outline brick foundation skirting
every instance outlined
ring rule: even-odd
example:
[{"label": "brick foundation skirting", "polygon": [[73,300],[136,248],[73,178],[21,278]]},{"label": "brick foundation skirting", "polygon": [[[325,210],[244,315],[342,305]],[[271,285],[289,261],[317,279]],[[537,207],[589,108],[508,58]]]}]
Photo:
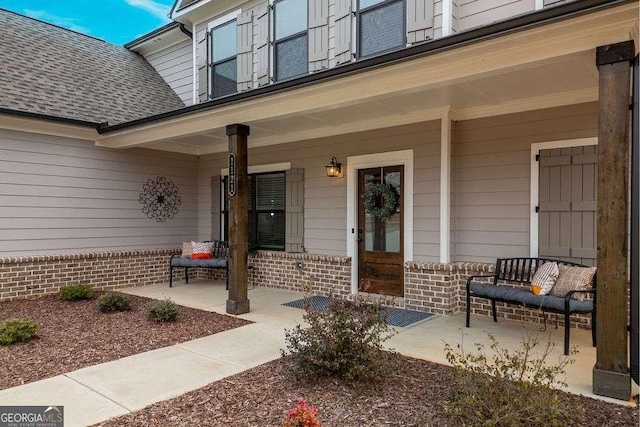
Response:
[{"label": "brick foundation skirting", "polygon": [[[181,251],[176,248],[113,252],[0,258],[0,301],[56,292],[63,286],[76,283],[86,283],[99,290],[106,290],[168,282],[168,265],[170,256]],[[249,270],[249,287],[259,286],[303,292],[309,291],[315,295],[333,296],[351,298],[351,258],[318,254],[261,251],[250,257],[253,268]],[[495,264],[473,263],[460,263],[408,262],[404,264],[405,286],[405,296],[394,300],[396,307],[439,314],[454,314],[466,311],[466,280],[471,275],[492,274]],[[498,318],[532,322],[543,322],[541,311],[501,303],[497,303]],[[188,270],[190,279],[225,280],[225,270],[192,268]],[[471,298],[472,314],[491,316],[491,303],[487,300]],[[571,327],[590,328],[590,315],[572,315]],[[184,281],[184,270],[177,267],[174,271],[174,280]]]},{"label": "brick foundation skirting", "polygon": [[[88,253],[64,255],[29,256],[0,258],[0,301],[58,292],[61,286],[80,283],[87,284],[99,290],[108,290],[159,283],[168,281],[168,265],[170,256],[181,251],[177,249],[160,249]],[[184,277],[181,271],[175,271],[174,278]]]}]

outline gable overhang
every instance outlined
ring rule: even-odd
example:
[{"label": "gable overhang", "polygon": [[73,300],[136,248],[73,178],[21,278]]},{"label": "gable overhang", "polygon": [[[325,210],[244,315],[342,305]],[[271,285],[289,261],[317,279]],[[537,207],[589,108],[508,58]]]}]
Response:
[{"label": "gable overhang", "polygon": [[[358,62],[164,114],[132,122],[99,128],[96,145],[113,148],[144,147],[199,155],[226,151],[227,138],[223,130],[230,123],[243,123],[251,126],[250,147],[271,145],[438,119],[444,110],[453,111],[453,119],[462,120],[596,101],[598,97],[595,47],[637,38],[638,1],[602,2],[585,0],[562,6],[563,13],[546,9],[547,19],[533,20],[535,14],[445,38],[364,61]],[[591,9],[583,9],[588,2]]]}]

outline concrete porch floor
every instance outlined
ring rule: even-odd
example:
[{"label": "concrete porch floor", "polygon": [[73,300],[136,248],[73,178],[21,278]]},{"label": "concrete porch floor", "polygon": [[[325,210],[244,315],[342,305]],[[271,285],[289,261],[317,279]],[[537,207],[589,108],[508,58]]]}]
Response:
[{"label": "concrete porch floor", "polygon": [[[549,338],[557,344],[549,360],[556,361],[562,356],[563,338],[563,327],[555,329],[551,321],[545,332],[540,332],[540,324],[499,320],[496,324],[488,317],[472,316],[470,329],[465,327],[465,316],[461,313],[447,316],[434,316],[424,321],[413,324],[403,328],[394,328],[399,332],[385,344],[403,355],[439,363],[447,364],[444,351],[445,342],[454,347],[463,339],[466,351],[473,350],[473,343],[483,343],[488,350],[491,343],[486,332],[492,332],[501,346],[512,351],[519,347],[525,333],[537,335],[541,343],[540,347],[544,346]],[[222,284],[203,281],[196,281],[185,284],[179,280],[172,289],[165,284],[125,289],[127,293],[157,299],[169,298],[181,305],[225,314],[227,292]],[[239,317],[256,322],[290,327],[302,322],[303,310],[284,306],[280,304],[303,298],[303,293],[261,287],[256,287],[249,290],[251,312]],[[574,393],[618,403],[622,402],[597,396],[592,393],[592,369],[596,360],[596,348],[591,346],[591,331],[571,329],[571,345],[577,347],[578,354],[570,356],[576,362],[566,367],[568,387],[564,390]]]},{"label": "concrete porch floor", "polygon": [[[156,402],[173,398],[211,383],[278,358],[285,343],[285,328],[290,328],[302,322],[304,311],[281,305],[303,297],[303,293],[259,287],[249,290],[251,312],[240,316],[255,323],[176,345],[146,352],[0,391],[0,402],[4,405],[64,405],[65,426],[86,426],[138,410]],[[453,346],[460,342],[463,333],[467,350],[476,342],[490,344],[485,331],[492,331],[503,348],[516,349],[522,338],[523,331],[538,332],[539,325],[505,321],[494,323],[488,318],[473,317],[471,328],[464,328],[464,314],[437,316],[404,328],[397,328],[399,333],[388,342],[388,346],[405,355],[445,364],[444,343],[449,342]],[[157,299],[169,298],[181,305],[225,314],[227,294],[223,284],[206,281],[195,281],[187,285],[180,281],[170,288],[167,283],[121,290],[126,293]],[[579,352],[575,357],[576,363],[567,367],[568,391],[602,399],[591,393],[592,369],[595,362],[595,348],[591,347],[590,331],[572,330],[572,344],[578,347]],[[552,356],[554,360],[562,354],[563,331],[550,328],[538,337],[544,342],[548,335],[558,345]],[[610,399],[603,399],[619,404],[627,403]]]}]

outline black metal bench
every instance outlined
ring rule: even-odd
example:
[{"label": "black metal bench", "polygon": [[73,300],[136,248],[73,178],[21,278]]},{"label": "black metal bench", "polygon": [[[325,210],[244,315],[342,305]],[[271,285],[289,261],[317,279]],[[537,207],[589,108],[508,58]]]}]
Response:
[{"label": "black metal bench", "polygon": [[[482,298],[491,300],[493,321],[497,323],[496,302],[514,304],[543,311],[546,325],[546,316],[548,312],[564,315],[564,355],[569,354],[570,314],[591,314],[591,325],[593,346],[596,346],[596,306],[595,302],[596,284],[596,275],[593,276],[591,289],[570,291],[564,298],[551,295],[535,295],[530,289],[523,286],[517,287],[505,286],[497,283],[500,281],[517,284],[530,284],[537,268],[547,262],[553,262],[570,266],[587,267],[580,264],[553,259],[537,258],[502,258],[497,260],[494,275],[476,275],[468,278],[466,286],[466,327],[470,327],[471,297]],[[576,293],[592,294],[593,298],[588,300],[581,301],[571,298]],[[493,278],[491,283],[480,282],[474,281],[480,278]]]},{"label": "black metal bench", "polygon": [[177,267],[184,268],[185,274],[185,281],[188,285],[188,268],[199,268],[224,269],[225,273],[226,289],[228,290],[229,283],[228,272],[228,242],[215,240],[213,244],[212,252],[213,258],[209,259],[193,259],[175,254],[170,257],[170,281],[169,286],[172,287],[173,275],[173,269]]}]

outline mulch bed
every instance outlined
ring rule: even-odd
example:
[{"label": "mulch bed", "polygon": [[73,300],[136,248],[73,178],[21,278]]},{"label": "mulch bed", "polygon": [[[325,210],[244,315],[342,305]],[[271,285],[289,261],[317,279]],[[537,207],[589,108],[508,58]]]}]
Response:
[{"label": "mulch bed", "polygon": [[[98,425],[103,427],[124,426],[281,426],[285,410],[295,406],[299,397],[303,397],[317,407],[322,426],[358,427],[365,426],[441,426],[453,424],[443,414],[443,409],[456,385],[452,380],[450,367],[397,355],[400,359],[395,373],[379,381],[351,384],[331,379],[325,379],[313,385],[291,377],[288,368],[289,359],[280,359],[214,383],[174,399],[157,403],[135,413],[116,418]],[[585,415],[575,419],[574,426],[638,426],[638,409],[618,405],[561,392],[561,397],[585,408]]]},{"label": "mulch bed", "polygon": [[62,301],[56,296],[47,296],[36,299],[16,300],[0,303],[0,321],[15,318],[29,318],[39,326],[37,337],[28,342],[0,347],[0,389],[7,388],[73,371],[78,369],[147,351],[180,343],[252,323],[241,319],[180,306],[180,316],[177,322],[157,323],[146,318],[145,306],[150,300],[146,298],[131,296],[132,310],[127,312],[101,313],[97,307],[97,294],[95,299],[82,301]]}]

